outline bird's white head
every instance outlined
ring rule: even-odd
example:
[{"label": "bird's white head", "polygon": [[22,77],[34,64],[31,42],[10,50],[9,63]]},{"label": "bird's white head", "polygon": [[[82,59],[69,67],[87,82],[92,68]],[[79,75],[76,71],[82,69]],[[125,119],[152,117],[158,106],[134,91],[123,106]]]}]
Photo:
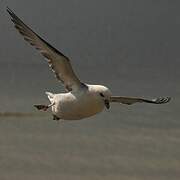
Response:
[{"label": "bird's white head", "polygon": [[92,90],[94,94],[98,99],[102,99],[104,102],[107,109],[111,108],[110,107],[110,105],[109,101],[110,103],[110,98],[112,94],[110,90],[106,87],[101,85],[90,85],[91,92]]}]

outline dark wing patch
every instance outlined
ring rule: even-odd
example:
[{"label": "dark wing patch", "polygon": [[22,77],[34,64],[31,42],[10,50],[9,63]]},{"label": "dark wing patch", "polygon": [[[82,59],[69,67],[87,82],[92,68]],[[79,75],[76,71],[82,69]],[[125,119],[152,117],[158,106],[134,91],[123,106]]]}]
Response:
[{"label": "dark wing patch", "polygon": [[155,104],[163,104],[167,103],[172,99],[169,97],[161,97],[163,98],[158,98],[150,100],[144,99],[142,99],[143,102]]}]

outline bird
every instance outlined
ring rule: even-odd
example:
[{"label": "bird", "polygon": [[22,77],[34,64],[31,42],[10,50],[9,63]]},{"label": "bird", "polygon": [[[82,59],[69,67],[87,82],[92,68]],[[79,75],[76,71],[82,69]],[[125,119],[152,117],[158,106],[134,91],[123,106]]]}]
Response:
[{"label": "bird", "polygon": [[34,31],[27,25],[7,6],[7,12],[8,12],[15,27],[24,38],[28,42],[33,46],[44,56],[53,72],[54,72],[55,76],[64,86],[65,92],[60,93],[56,93],[46,92],[48,98],[50,102],[50,105],[37,104],[33,106],[39,110],[46,111],[51,108],[52,115],[54,120],[79,120],[90,117],[98,113],[102,112],[105,108],[109,109],[111,103],[119,103],[129,105],[136,103],[140,103],[163,104],[167,103],[172,99],[169,97],[163,97],[151,99],[147,99],[138,97],[113,96],[109,88],[103,85],[93,85],[84,83],[78,78],[73,69],[71,64],[71,60],[65,55],[51,45]]}]

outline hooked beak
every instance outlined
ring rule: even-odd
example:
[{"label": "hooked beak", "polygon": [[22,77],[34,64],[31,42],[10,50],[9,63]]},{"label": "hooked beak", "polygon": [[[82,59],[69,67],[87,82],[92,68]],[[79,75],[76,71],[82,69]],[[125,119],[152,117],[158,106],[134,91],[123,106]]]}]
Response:
[{"label": "hooked beak", "polygon": [[105,99],[104,102],[107,109],[111,108],[110,107],[110,105],[109,100]]}]

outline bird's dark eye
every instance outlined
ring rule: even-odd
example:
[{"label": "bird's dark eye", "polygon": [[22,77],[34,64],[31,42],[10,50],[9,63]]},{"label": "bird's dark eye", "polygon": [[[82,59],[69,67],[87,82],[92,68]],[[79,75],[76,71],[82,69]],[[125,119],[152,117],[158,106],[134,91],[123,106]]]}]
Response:
[{"label": "bird's dark eye", "polygon": [[104,93],[100,93],[101,98],[102,97],[106,97],[102,94]]}]

